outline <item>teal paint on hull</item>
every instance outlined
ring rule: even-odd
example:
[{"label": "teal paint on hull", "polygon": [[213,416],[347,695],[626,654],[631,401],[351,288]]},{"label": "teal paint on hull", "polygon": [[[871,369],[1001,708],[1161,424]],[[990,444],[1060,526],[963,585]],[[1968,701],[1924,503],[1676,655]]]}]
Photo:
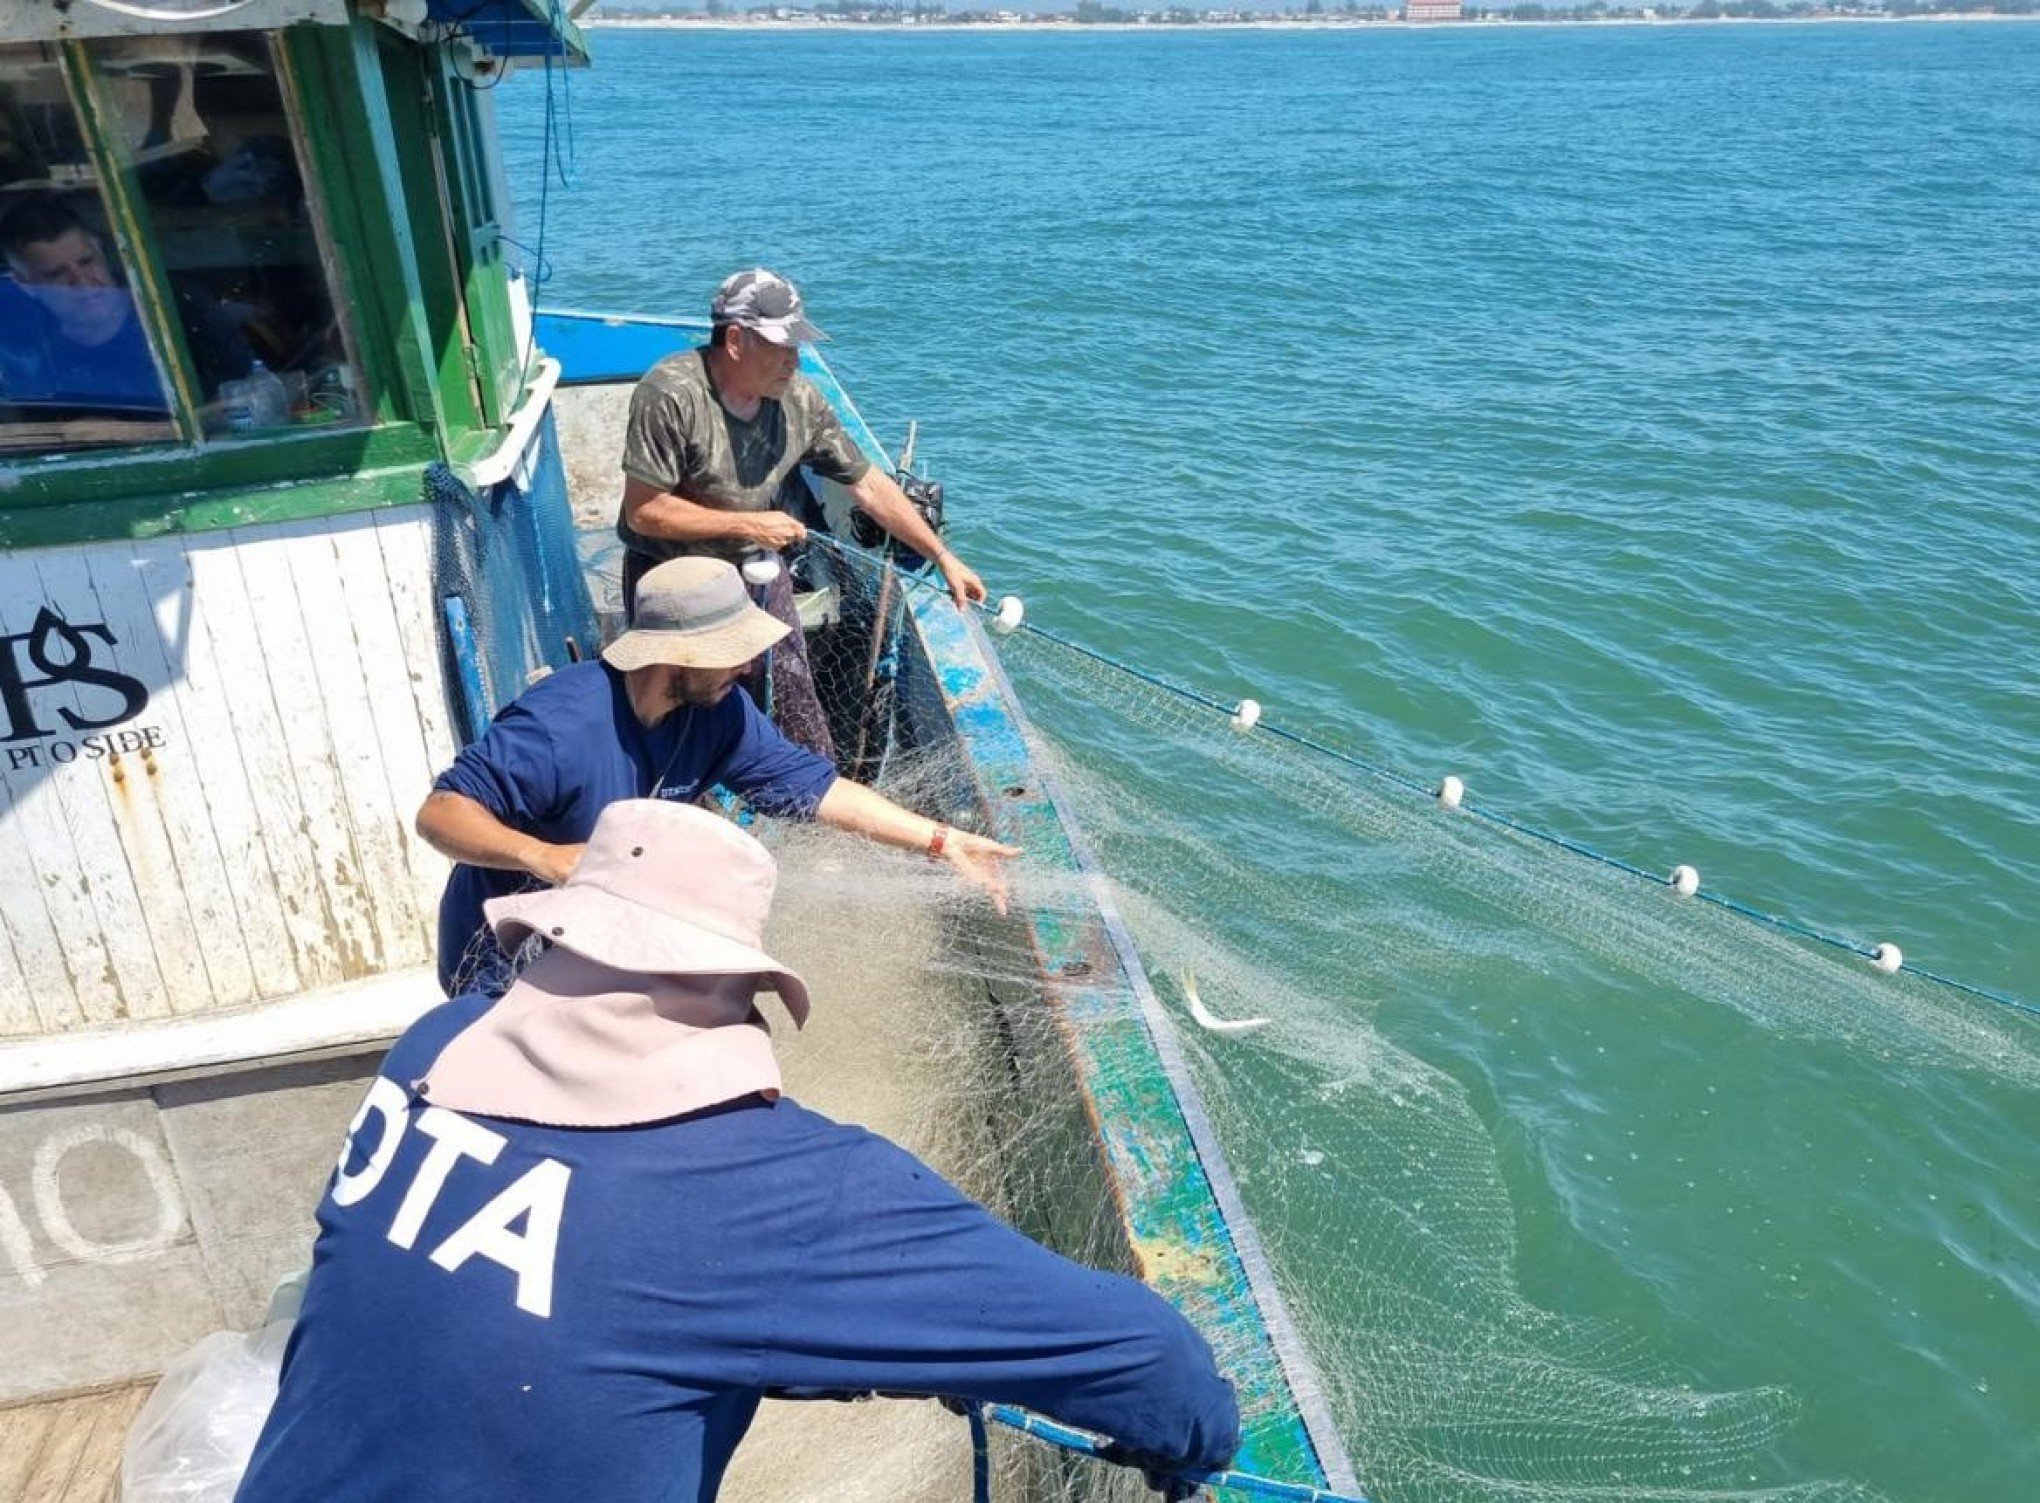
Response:
[{"label": "teal paint on hull", "polygon": [[[1093,914],[1029,916],[1047,1001],[1062,1026],[1132,1248],[1148,1281],[1180,1307],[1197,1315],[1209,1338],[1232,1357],[1246,1427],[1237,1469],[1311,1486],[1353,1487],[1354,1480],[1306,1355],[1290,1326],[1220,1153],[1132,944],[1096,886]],[[1024,844],[1032,859],[1076,875],[1096,875],[1096,868],[1028,752],[1022,716],[977,629],[942,597],[917,591],[911,615],[937,677],[949,721],[978,782],[977,795],[1002,836]]]}]

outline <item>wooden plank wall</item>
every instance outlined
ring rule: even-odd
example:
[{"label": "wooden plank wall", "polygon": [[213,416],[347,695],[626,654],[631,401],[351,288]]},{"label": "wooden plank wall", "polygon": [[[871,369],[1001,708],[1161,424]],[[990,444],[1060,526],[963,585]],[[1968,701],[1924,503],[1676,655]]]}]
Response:
[{"label": "wooden plank wall", "polygon": [[0,1038],[214,1011],[426,961],[445,863],[411,834],[410,819],[454,747],[438,658],[429,512],[424,506],[191,536],[17,552],[0,559]]}]

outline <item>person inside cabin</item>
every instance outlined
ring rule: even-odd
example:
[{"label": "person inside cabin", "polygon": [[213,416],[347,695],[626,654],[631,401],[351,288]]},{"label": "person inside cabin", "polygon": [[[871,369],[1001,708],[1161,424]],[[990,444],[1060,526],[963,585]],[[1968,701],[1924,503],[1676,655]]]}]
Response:
[{"label": "person inside cabin", "polygon": [[[163,415],[169,407],[140,310],[105,242],[59,195],[39,191],[10,202],[0,214],[0,253],[8,276],[0,282],[0,402],[56,415],[106,414]],[[203,394],[209,397],[226,381],[248,375],[253,356],[228,308],[194,288],[179,286],[176,300],[185,338]]]},{"label": "person inside cabin", "polygon": [[[777,553],[799,543],[807,531],[797,515],[810,505],[801,468],[847,486],[858,507],[903,545],[936,564],[958,606],[986,598],[979,576],[943,544],[894,479],[864,457],[817,386],[798,372],[800,345],[827,338],[805,315],[801,295],[791,282],[761,267],[727,277],[711,300],[709,343],[665,357],[645,374],[632,394],[622,462],[625,482],[617,529],[626,551],[621,588],[628,612],[638,578],[662,560],[688,555],[719,557],[738,564],[755,552]],[[770,660],[771,701],[778,724],[799,744],[834,760],[832,737],[812,680],[788,571],[782,568],[776,579],[755,589],[760,604],[794,630]]]},{"label": "person inside cabin", "polygon": [[437,779],[416,817],[416,830],[428,843],[455,862],[440,904],[438,936],[439,981],[446,992],[502,992],[513,964],[482,917],[486,901],[568,880],[604,808],[624,799],[694,801],[721,783],[767,814],[811,819],[948,861],[961,877],[1004,906],[1004,865],[1018,849],[912,813],[864,785],[839,776],[830,761],[788,740],[735,686],[761,655],[788,636],[790,627],[753,603],[734,565],[717,558],[693,555],[657,565],[639,580],[635,624],[594,659],[552,673],[503,710]]},{"label": "person inside cabin", "polygon": [[427,1013],[392,1048],[355,1117],[320,1209],[311,1271],[275,1399],[237,1496],[246,1503],[390,1499],[711,1503],[763,1396],[822,1398],[880,1393],[1019,1405],[1105,1437],[1169,1499],[1194,1491],[1180,1475],[1223,1468],[1240,1441],[1238,1402],[1202,1337],[1143,1283],[1061,1258],[1000,1222],[909,1153],[869,1131],[829,1120],[785,1097],[758,991],[771,990],[798,1028],[812,1006],[805,982],[761,948],[777,874],[771,855],[731,821],[693,806],[629,799],[605,808],[573,874],[560,888],[491,900],[487,917],[509,949],[534,934],[550,942],[499,1001],[467,994]]}]

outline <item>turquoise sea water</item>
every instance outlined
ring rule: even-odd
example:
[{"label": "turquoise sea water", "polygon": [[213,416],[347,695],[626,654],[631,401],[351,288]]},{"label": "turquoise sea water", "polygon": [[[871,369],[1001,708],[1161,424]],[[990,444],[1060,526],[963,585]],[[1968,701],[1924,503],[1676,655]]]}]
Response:
[{"label": "turquoise sea water", "polygon": [[[546,300],[559,306],[693,314],[726,271],[761,260],[801,280],[839,375],[888,438],[920,419],[923,460],[949,484],[958,547],[1043,624],[1426,780],[1457,771],[1478,800],[1656,871],[1691,861],[1712,888],[2036,1002],[2040,988],[2040,24],[1923,24],[1041,35],[595,32],[596,69],[571,80],[573,183],[548,190]],[[1340,1401],[1361,1474],[1383,1501],[1803,1489],[1798,1497],[2024,1503],[2040,1488],[2040,1027],[2001,1015],[1962,1035],[1981,1004],[1920,988],[1831,983],[1760,947],[1739,976],[1656,956],[1639,977],[1558,924],[1495,935],[1357,867],[1350,910],[1264,905],[1246,919],[1293,986],[1353,999],[1352,1026],[1450,1082],[1485,1136],[1514,1293],[1582,1330],[1624,1333],[1576,1366],[1623,1368],[1629,1389],[1496,1399],[1441,1437],[1406,1410],[1452,1403],[1369,1353],[1367,1269],[1303,1296]],[[1230,1148],[1279,1255],[1301,1271],[1369,1231],[1359,1162],[1381,1123],[1307,1091]],[[1776,1421],[1680,1451],[1676,1406],[1660,1406],[1629,1475],[1593,1406],[1632,1402],[1645,1367],[1662,1386],[1766,1397]],[[1326,836],[1262,842],[1234,810],[1192,806],[1177,815],[1279,880],[1321,881],[1341,858]],[[536,240],[543,83],[521,75],[500,93],[526,242]],[[1181,917],[1242,926],[1219,893],[1186,891]],[[1167,767],[1127,770],[1128,798],[1168,801]]]}]

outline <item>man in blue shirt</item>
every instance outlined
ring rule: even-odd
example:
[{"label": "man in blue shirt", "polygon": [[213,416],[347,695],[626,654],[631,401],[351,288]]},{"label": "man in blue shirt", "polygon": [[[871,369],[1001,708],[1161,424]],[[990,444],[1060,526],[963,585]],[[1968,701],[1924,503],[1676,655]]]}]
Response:
[{"label": "man in blue shirt", "polygon": [[[136,301],[101,241],[65,202],[51,194],[35,194],[9,205],[0,219],[0,255],[9,277],[0,280],[0,402],[32,410],[161,415],[169,410],[162,383]],[[252,358],[230,313],[197,288],[176,288],[185,341],[204,394],[210,396],[225,379],[246,376]]]},{"label": "man in blue shirt", "polygon": [[440,902],[438,977],[448,996],[470,990],[501,994],[511,963],[482,920],[485,900],[565,880],[604,807],[620,799],[646,798],[689,802],[721,783],[767,814],[811,819],[944,859],[1003,907],[1003,864],[1018,850],[911,813],[863,785],[839,777],[830,762],[789,742],[734,685],[790,628],[753,604],[734,565],[718,559],[688,556],[652,568],[639,582],[635,624],[594,662],[577,664],[547,677],[504,710],[438,779],[416,818],[419,835],[457,863]]},{"label": "man in blue shirt", "polygon": [[760,948],[776,875],[769,854],[735,825],[696,807],[634,799],[609,806],[563,887],[490,901],[488,915],[509,948],[535,932],[551,942],[500,1001],[465,995],[429,1013],[395,1045],[356,1116],[325,1199],[305,1302],[284,1357],[280,1390],[238,1494],[243,1503],[502,1503],[710,1503],[763,1395],[882,1392],[1018,1404],[1106,1437],[1151,1474],[1218,1469],[1239,1444],[1238,1404],[1203,1340],[1174,1308],[1139,1282],[1066,1261],[1001,1224],[901,1148],[785,1100],[755,992],[771,988],[798,1025],[810,1010],[806,984]]}]

